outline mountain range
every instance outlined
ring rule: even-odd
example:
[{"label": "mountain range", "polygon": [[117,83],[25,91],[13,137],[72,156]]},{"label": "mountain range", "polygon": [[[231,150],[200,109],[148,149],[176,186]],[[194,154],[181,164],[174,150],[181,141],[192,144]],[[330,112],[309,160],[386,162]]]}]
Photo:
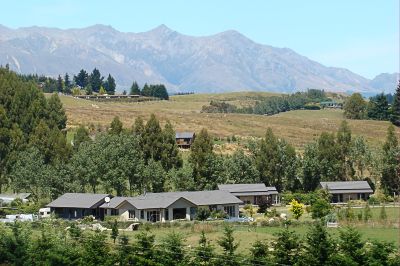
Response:
[{"label": "mountain range", "polygon": [[259,91],[290,92],[312,88],[341,92],[357,91],[367,93],[386,91],[394,91],[397,82],[398,74],[382,74],[371,80],[354,73],[344,68],[328,67],[307,58],[287,48],[278,48],[267,45],[258,44],[236,31],[231,30],[209,36],[195,37],[181,34],[163,25],[147,32],[137,33],[120,32],[110,26],[99,25],[78,29],[63,29],[39,27],[32,27],[13,29],[0,25],[0,65],[9,64],[11,69],[21,73],[36,73],[55,77],[63,73],[76,74],[82,68],[90,72],[96,66],[105,77],[109,73],[115,77],[119,88],[128,88],[135,79],[139,84],[150,83],[164,83],[170,92],[193,92]]}]

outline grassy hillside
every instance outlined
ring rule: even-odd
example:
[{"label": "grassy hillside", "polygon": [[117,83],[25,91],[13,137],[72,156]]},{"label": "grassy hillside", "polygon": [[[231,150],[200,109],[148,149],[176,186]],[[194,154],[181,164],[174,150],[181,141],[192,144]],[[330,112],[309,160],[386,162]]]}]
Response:
[{"label": "grassy hillside", "polygon": [[[262,137],[268,127],[272,128],[275,134],[286,139],[299,148],[319,135],[322,131],[335,132],[343,119],[343,112],[339,110],[302,110],[292,111],[271,116],[240,114],[216,114],[200,113],[202,106],[209,104],[210,100],[223,100],[238,105],[246,105],[258,99],[279,94],[260,92],[241,92],[237,93],[213,94],[201,94],[172,96],[170,101],[147,102],[139,103],[96,102],[80,99],[76,99],[69,96],[60,96],[68,116],[68,127],[73,128],[80,124],[99,126],[105,126],[109,125],[114,116],[119,116],[126,127],[131,127],[136,117],[141,116],[146,120],[152,112],[163,122],[170,120],[177,130],[189,130],[198,131],[204,127],[217,136],[223,137],[235,135],[245,137],[253,136]],[[388,122],[365,120],[348,120],[350,127],[355,135],[363,135],[372,145],[378,145],[384,141],[387,128],[389,124]],[[400,138],[400,129],[397,130]]]}]

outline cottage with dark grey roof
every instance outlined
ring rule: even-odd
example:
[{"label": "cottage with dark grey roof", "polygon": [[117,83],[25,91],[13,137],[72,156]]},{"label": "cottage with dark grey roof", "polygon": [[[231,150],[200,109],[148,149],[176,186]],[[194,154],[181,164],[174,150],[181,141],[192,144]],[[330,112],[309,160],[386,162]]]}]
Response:
[{"label": "cottage with dark grey roof", "polygon": [[211,210],[222,210],[230,217],[238,217],[240,200],[228,192],[217,190],[212,191],[193,191],[175,192],[153,193],[147,193],[143,195],[135,197],[113,197],[109,203],[105,203],[99,208],[106,209],[106,215],[119,215],[121,220],[156,222],[162,222],[182,219],[189,220],[194,220],[198,208],[207,208]]},{"label": "cottage with dark grey roof", "polygon": [[339,181],[335,182],[320,182],[320,188],[327,189],[332,196],[331,203],[344,203],[350,200],[367,200],[373,192],[372,188],[370,186],[367,181]]},{"label": "cottage with dark grey roof", "polygon": [[185,149],[189,149],[193,143],[195,138],[195,133],[193,132],[176,132],[176,144],[177,144],[179,148]]},{"label": "cottage with dark grey roof", "polygon": [[256,205],[260,204],[264,200],[271,201],[272,204],[277,204],[280,202],[279,198],[279,194],[275,187],[267,187],[262,183],[258,183],[256,184],[222,184],[218,185],[218,189],[222,191],[227,191],[241,200],[246,204],[251,204]]},{"label": "cottage with dark grey roof", "polygon": [[108,194],[77,193],[66,193],[61,196],[47,205],[50,209],[51,213],[55,213],[58,217],[66,219],[78,219],[82,218],[86,216],[93,216],[97,219],[104,219],[104,210],[99,208],[102,205],[106,202],[106,198],[112,197]]}]

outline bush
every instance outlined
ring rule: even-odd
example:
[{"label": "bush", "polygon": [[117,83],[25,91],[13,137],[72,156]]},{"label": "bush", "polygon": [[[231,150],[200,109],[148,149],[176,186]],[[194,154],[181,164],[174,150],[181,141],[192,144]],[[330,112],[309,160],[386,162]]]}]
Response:
[{"label": "bush", "polygon": [[331,212],[332,208],[331,204],[324,199],[318,199],[311,205],[310,210],[312,214],[312,217],[313,219],[322,218],[326,216]]},{"label": "bush", "polygon": [[373,196],[370,196],[367,202],[371,205],[376,205],[380,204],[380,201],[378,197],[371,195]]},{"label": "bush", "polygon": [[211,213],[209,209],[205,208],[198,208],[195,219],[200,221],[204,221],[208,219],[209,218]]},{"label": "bush", "polygon": [[272,205],[272,203],[270,198],[261,197],[260,201],[258,205],[259,207],[257,211],[259,213],[265,213],[269,207],[270,208]]}]

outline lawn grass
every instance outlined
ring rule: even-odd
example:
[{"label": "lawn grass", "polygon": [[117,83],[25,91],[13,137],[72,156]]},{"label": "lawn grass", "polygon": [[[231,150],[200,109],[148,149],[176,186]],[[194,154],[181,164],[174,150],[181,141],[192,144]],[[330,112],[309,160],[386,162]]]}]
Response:
[{"label": "lawn grass", "polygon": [[[319,136],[323,131],[336,132],[343,119],[343,110],[297,110],[270,116],[247,114],[221,114],[201,113],[202,105],[208,105],[211,100],[224,100],[237,105],[245,105],[252,101],[279,94],[262,92],[241,92],[239,93],[211,94],[199,94],[172,96],[169,101],[159,101],[135,103],[117,102],[98,102],[81,99],[76,99],[70,96],[60,96],[68,117],[68,126],[70,130],[80,125],[108,126],[115,116],[119,116],[125,127],[130,128],[136,118],[140,116],[147,120],[152,112],[156,115],[163,125],[167,120],[171,121],[177,131],[193,131],[198,132],[203,128],[207,128],[212,135],[225,138],[233,135],[244,138],[251,137],[262,137],[270,126],[276,135],[285,139],[299,149],[303,149],[304,145]],[[389,122],[365,120],[347,120],[354,135],[364,136],[373,146],[380,146],[384,141]],[[396,130],[400,138],[400,129]]]}]

